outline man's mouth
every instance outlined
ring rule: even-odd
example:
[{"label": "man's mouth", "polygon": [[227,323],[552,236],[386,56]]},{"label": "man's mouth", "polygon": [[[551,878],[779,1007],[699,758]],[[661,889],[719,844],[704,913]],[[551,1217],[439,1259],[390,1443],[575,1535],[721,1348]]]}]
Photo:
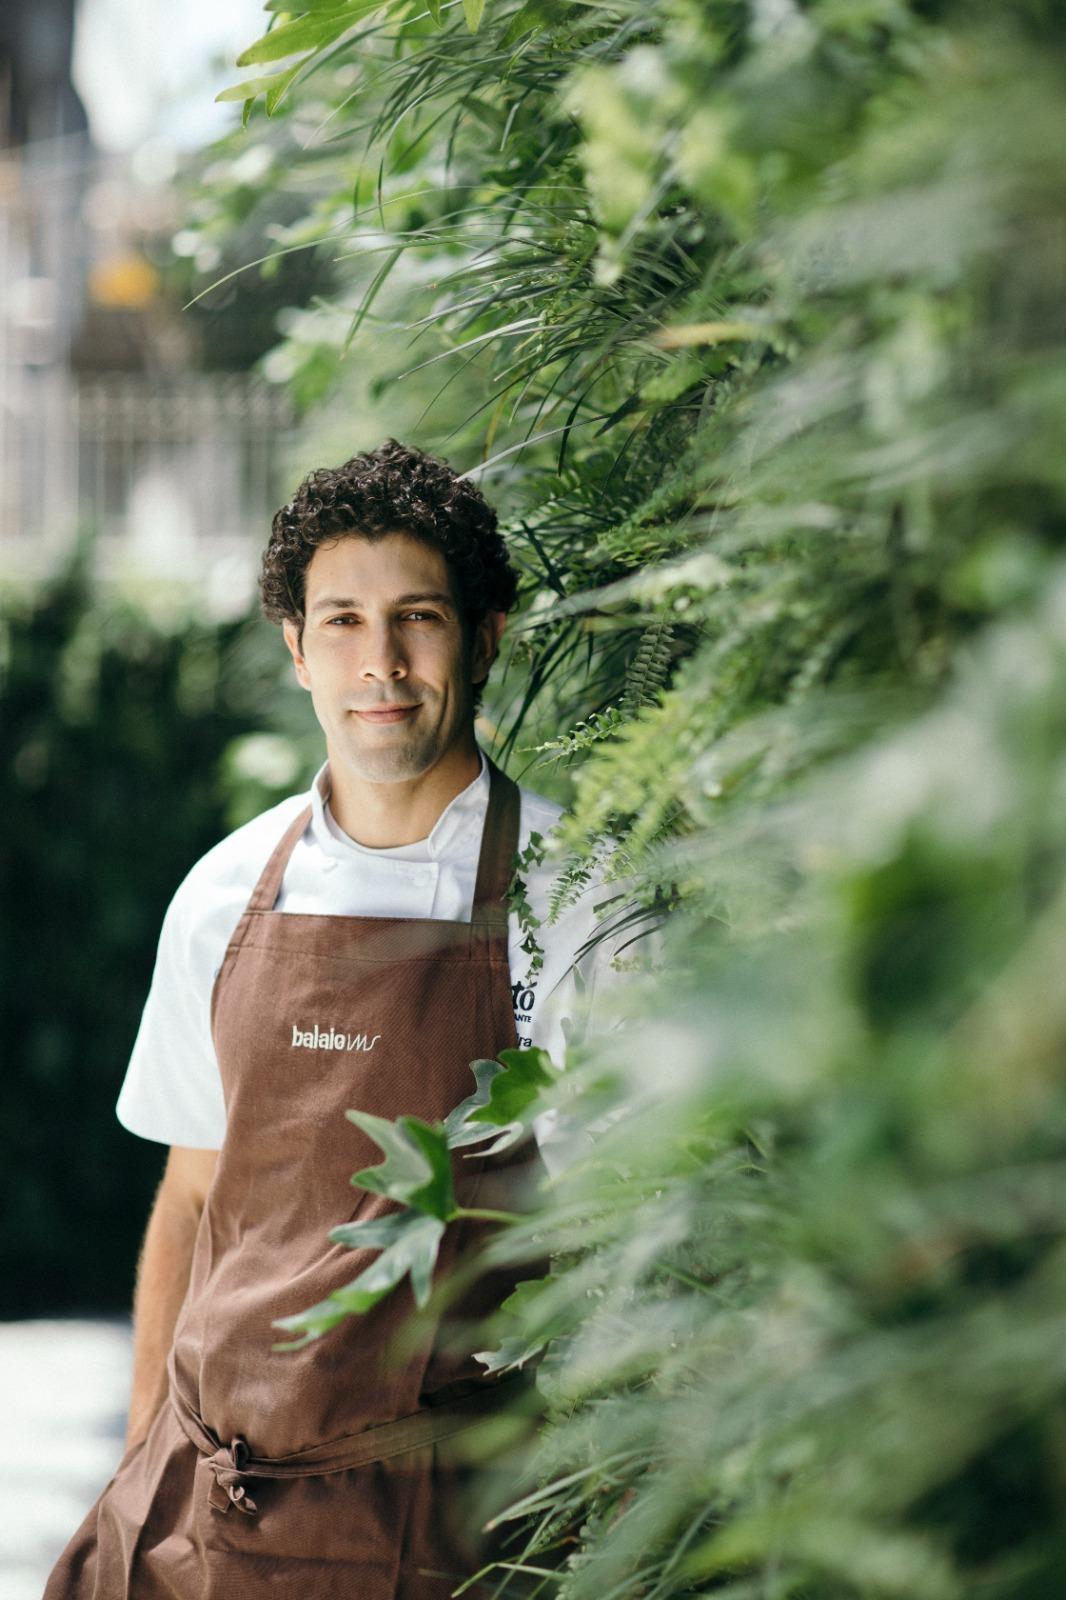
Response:
[{"label": "man's mouth", "polygon": [[411,706],[392,706],[365,710],[357,710],[356,714],[369,723],[378,724],[383,724],[401,721],[410,716],[418,709],[418,703]]}]

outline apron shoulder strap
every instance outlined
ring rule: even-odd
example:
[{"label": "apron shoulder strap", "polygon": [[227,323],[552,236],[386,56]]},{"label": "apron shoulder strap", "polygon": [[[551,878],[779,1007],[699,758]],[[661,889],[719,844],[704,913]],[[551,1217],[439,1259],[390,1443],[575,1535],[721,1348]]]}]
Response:
[{"label": "apron shoulder strap", "polygon": [[473,905],[472,922],[481,932],[508,935],[508,891],[514,870],[519,838],[520,816],[520,794],[518,785],[501,770],[485,752],[490,780],[490,793],[483,827]]},{"label": "apron shoulder strap", "polygon": [[283,835],[271,854],[258,880],[247,905],[246,911],[271,911],[277,899],[286,867],[292,851],[309,824],[312,813],[310,803],[303,808]]}]

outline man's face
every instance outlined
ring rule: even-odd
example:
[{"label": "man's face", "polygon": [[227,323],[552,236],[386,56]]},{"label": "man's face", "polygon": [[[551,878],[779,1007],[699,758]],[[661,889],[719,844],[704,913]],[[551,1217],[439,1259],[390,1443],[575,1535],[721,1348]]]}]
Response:
[{"label": "man's face", "polygon": [[494,657],[506,614],[491,612],[468,647],[449,569],[441,552],[400,531],[373,540],[349,534],[316,548],[305,574],[305,619],[302,634],[292,621],[282,625],[299,682],[311,693],[316,714],[325,734],[331,763],[344,763],[357,777],[370,782],[396,782],[420,776],[453,747],[472,738],[472,683],[483,678]]}]

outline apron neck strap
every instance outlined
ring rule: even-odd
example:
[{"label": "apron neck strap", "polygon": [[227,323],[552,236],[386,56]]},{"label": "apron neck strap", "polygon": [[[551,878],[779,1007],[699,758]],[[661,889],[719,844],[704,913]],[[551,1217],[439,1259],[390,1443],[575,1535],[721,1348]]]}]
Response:
[{"label": "apron neck strap", "polygon": [[272,852],[255,887],[247,907],[247,911],[270,912],[273,908],[278,896],[285,870],[293,849],[306,830],[312,815],[312,809],[309,803],[293,821]]},{"label": "apron neck strap", "polygon": [[[514,869],[519,840],[520,812],[520,788],[484,753],[490,781],[488,804],[482,832],[471,921],[484,933],[508,934],[508,890]],[[270,912],[274,907],[291,853],[311,821],[311,806],[307,805],[294,820],[276,846],[266,864],[248,903],[249,911]]]},{"label": "apron neck strap", "polygon": [[490,781],[489,800],[483,826],[471,921],[483,932],[508,936],[508,891],[514,870],[519,841],[520,815],[520,794],[518,786],[485,754]]}]

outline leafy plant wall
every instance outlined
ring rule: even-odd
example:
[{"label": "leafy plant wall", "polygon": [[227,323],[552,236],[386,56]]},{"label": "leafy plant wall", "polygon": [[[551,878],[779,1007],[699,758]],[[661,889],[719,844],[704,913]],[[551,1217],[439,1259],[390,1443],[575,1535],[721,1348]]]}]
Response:
[{"label": "leafy plant wall", "polygon": [[[1061,547],[1064,504],[1064,17],[1039,1],[958,6],[885,0],[686,0],[368,6],[354,0],[282,14],[242,62],[279,75],[232,91],[249,99],[242,138],[267,148],[276,181],[307,195],[306,214],[267,246],[328,253],[333,297],[294,318],[276,370],[306,375],[309,425],[405,332],[440,379],[413,441],[448,453],[499,495],[524,586],[497,717],[497,753],[572,794],[560,874],[575,887],[595,851],[674,907],[655,980],[633,976],[626,1027],[592,1030],[566,1059],[567,1115],[600,1132],[548,1194],[534,1226],[557,1252],[553,1276],[515,1300],[497,1329],[512,1363],[538,1353],[551,1409],[501,1580],[559,1596],[1052,1597],[1063,1565],[1066,1120],[1062,986],[1066,572]],[[225,235],[233,193],[223,158],[201,226]],[[375,381],[385,398],[419,366],[413,353]]]}]

